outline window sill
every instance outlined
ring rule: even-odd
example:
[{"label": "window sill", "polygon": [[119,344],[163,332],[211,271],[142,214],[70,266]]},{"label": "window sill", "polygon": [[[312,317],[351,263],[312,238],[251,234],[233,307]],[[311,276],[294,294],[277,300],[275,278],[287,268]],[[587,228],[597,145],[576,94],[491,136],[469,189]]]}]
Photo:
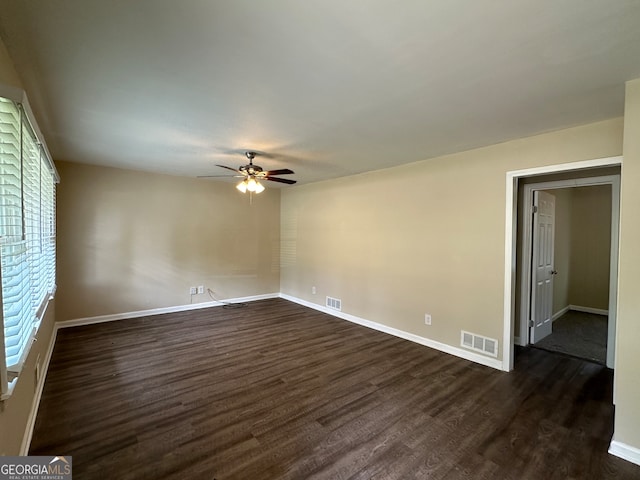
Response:
[{"label": "window sill", "polygon": [[48,295],[37,312],[37,321],[34,323],[28,347],[24,351],[20,360],[17,364],[10,366],[6,368],[6,378],[4,375],[2,380],[7,382],[2,387],[3,392],[0,396],[0,402],[3,402],[12,396],[15,387],[27,360],[29,354],[34,344],[37,340],[37,335],[49,305],[54,298],[55,286],[54,287],[53,292]]},{"label": "window sill", "polygon": [[17,375],[13,380],[9,381],[8,384],[7,392],[1,395],[0,396],[0,402],[4,402],[5,401],[11,397],[16,384],[18,379]]}]

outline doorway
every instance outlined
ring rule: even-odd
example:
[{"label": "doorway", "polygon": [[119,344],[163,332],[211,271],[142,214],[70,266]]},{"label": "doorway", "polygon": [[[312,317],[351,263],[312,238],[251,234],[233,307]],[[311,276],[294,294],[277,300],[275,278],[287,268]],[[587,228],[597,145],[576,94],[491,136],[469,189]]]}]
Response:
[{"label": "doorway", "polygon": [[[606,364],[612,369],[615,365],[615,324],[617,288],[618,229],[619,221],[619,193],[621,156],[517,171],[507,173],[507,193],[505,253],[505,309],[503,369],[509,372],[514,367],[514,345],[526,345],[530,344],[529,324],[531,308],[531,257],[533,206],[532,200],[535,191],[549,191],[603,185],[609,185],[611,193],[611,213],[608,299],[607,352]],[[518,222],[522,223],[522,228],[518,229]]]},{"label": "doorway", "polygon": [[[617,232],[618,210],[614,195],[618,191],[619,177],[617,173],[613,175],[564,180],[539,182],[539,178],[524,179],[520,189],[522,202],[518,228],[522,231],[518,257],[520,288],[516,309],[520,320],[515,327],[515,342],[520,345],[535,345],[545,349],[564,353],[605,364],[610,368],[614,367],[615,341],[615,311],[610,314],[610,298],[617,286],[611,282],[613,232]],[[555,208],[550,234],[544,237],[550,242],[548,262],[537,262],[537,253],[544,250],[536,225],[540,223],[541,207],[525,208],[531,198],[548,197]],[[538,295],[539,285],[546,285],[545,295]],[[536,280],[541,276],[543,281]]]}]

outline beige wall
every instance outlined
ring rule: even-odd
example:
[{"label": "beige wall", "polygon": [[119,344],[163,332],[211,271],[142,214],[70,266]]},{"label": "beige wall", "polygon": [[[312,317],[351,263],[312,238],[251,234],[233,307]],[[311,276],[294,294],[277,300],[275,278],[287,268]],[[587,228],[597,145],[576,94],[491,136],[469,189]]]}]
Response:
[{"label": "beige wall", "polygon": [[575,188],[571,189],[572,203],[571,236],[570,277],[568,301],[571,305],[607,310],[609,306],[609,289],[611,226],[611,186],[607,185]]},{"label": "beige wall", "polygon": [[553,313],[556,314],[565,308],[570,305],[569,296],[569,289],[572,276],[570,267],[571,261],[571,250],[572,189],[558,189],[547,191],[556,197],[555,223],[554,258],[554,269],[559,273],[554,277],[553,294]]},{"label": "beige wall", "polygon": [[557,189],[548,191],[556,198],[555,268],[558,272],[554,279],[554,287],[553,310],[554,314],[571,305],[604,310],[608,310],[609,300],[610,243],[611,237],[611,185]]},{"label": "beige wall", "polygon": [[[190,304],[189,286],[203,285],[214,290],[216,298],[223,299],[279,292],[279,236],[280,194],[278,189],[268,189],[253,198],[253,203],[249,205],[249,197],[238,192],[232,184],[209,180],[154,174],[57,161],[61,182],[58,188],[57,208],[58,220],[58,289],[56,313],[58,321],[102,315]],[[193,303],[211,301],[208,294],[193,297]]]},{"label": "beige wall", "polygon": [[0,39],[0,84],[7,85],[12,87],[23,88],[21,81],[16,71],[3,42]]},{"label": "beige wall", "polygon": [[[4,401],[0,402],[0,455],[16,455],[20,453],[20,448],[27,426],[36,390],[35,368],[38,357],[43,361],[50,343],[55,319],[54,313],[55,309],[54,303],[50,303],[36,336],[37,340],[33,345],[31,349],[11,397]],[[2,42],[0,40],[0,84],[21,88],[21,83]]]},{"label": "beige wall", "polygon": [[640,144],[640,78],[626,84],[624,139],[624,156],[621,183],[621,215],[617,337],[615,384],[616,410],[614,439],[640,450],[640,360],[638,356],[640,337]]},{"label": "beige wall", "polygon": [[[288,189],[282,193],[282,259],[281,292],[313,303],[324,304],[325,295],[341,298],[344,312],[453,346],[459,346],[461,329],[498,339],[502,351],[503,321],[506,171],[620,155],[622,148],[622,118],[532,137],[380,171]],[[433,326],[424,326],[424,313],[433,314]],[[312,285],[317,288],[317,295],[311,293]]]}]

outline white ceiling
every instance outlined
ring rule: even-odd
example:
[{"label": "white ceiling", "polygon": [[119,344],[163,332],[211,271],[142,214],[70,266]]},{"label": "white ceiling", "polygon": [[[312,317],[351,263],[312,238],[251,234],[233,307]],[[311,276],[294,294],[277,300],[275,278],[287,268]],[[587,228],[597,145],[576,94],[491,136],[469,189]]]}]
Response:
[{"label": "white ceiling", "polygon": [[246,163],[242,151],[249,149],[269,154],[256,162],[268,169],[288,167],[296,171],[295,180],[305,183],[387,167],[566,127],[623,115],[624,81],[640,76],[640,0],[377,0],[135,0],[0,0],[0,35],[14,61],[54,159],[186,175],[225,174],[213,164],[240,165]]}]

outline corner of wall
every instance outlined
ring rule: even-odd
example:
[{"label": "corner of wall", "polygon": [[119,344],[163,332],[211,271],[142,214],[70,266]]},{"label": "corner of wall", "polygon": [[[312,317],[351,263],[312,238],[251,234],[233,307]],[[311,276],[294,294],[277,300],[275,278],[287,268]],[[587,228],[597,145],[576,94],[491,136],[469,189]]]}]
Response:
[{"label": "corner of wall", "polygon": [[1,38],[0,40],[0,84],[2,84],[17,88],[22,88],[22,83],[7,49]]}]

